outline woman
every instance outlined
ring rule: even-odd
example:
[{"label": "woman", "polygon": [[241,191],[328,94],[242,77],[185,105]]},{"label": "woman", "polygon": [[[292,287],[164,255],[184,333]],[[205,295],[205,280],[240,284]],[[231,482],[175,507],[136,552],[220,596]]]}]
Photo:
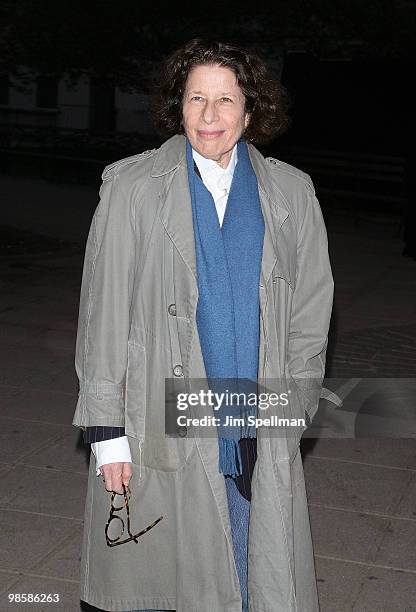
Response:
[{"label": "woman", "polygon": [[[261,60],[239,47],[194,39],[167,60],[157,117],[169,138],[159,149],[118,161],[104,169],[100,203],[93,218],[85,254],[75,363],[80,383],[80,395],[73,423],[83,428],[97,458],[90,465],[82,554],[81,599],[104,610],[175,610],[179,612],[318,611],[312,546],[299,442],[304,427],[247,426],[247,419],[227,428],[224,421],[232,410],[210,410],[221,417],[209,436],[182,425],[177,436],[165,436],[165,379],[190,392],[203,381],[234,380],[265,380],[265,388],[279,391],[291,399],[269,408],[271,415],[313,419],[321,393],[333,290],[324,223],[310,178],[298,169],[271,158],[265,159],[250,142],[268,140],[283,130],[287,122],[283,89],[271,78]],[[136,540],[112,547],[104,532],[109,516],[109,491],[121,494],[128,483],[132,492],[129,500],[130,534],[147,531]]]}]

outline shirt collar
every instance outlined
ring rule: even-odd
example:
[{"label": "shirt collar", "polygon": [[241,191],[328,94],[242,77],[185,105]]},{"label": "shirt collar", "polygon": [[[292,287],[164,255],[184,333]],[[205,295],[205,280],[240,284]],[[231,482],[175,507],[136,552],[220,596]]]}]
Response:
[{"label": "shirt collar", "polygon": [[204,157],[192,148],[193,158],[197,165],[201,175],[213,174],[219,176],[226,174],[228,174],[232,177],[238,160],[237,155],[237,142],[233,149],[229,164],[228,164],[227,168],[222,168],[218,163],[213,160]]}]

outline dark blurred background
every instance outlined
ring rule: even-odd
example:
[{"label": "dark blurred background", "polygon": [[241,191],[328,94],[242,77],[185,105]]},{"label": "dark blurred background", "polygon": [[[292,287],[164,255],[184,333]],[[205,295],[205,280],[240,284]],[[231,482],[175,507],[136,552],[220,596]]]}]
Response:
[{"label": "dark blurred background", "polygon": [[0,10],[0,149],[3,172],[15,172],[50,179],[97,183],[103,164],[157,145],[162,141],[154,132],[148,109],[157,79],[159,63],[168,53],[196,35],[207,35],[245,45],[261,55],[289,90],[292,100],[292,127],[285,136],[262,151],[280,157],[311,173],[329,205],[348,201],[350,205],[399,211],[405,202],[404,172],[412,140],[411,126],[415,101],[412,84],[415,65],[415,2],[395,0],[302,0],[244,3],[233,0],[223,3],[141,3],[131,0],[122,0],[116,3],[105,0],[16,0],[2,2]]}]

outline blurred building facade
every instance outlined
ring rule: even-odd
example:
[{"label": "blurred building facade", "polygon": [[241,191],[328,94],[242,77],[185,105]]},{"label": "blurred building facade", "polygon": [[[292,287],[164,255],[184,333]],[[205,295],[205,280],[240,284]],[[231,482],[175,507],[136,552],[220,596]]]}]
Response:
[{"label": "blurred building facade", "polygon": [[94,133],[109,132],[139,132],[143,134],[152,134],[153,128],[148,111],[149,95],[144,93],[126,93],[102,79],[86,76],[81,77],[75,84],[69,83],[65,77],[59,79],[46,75],[33,76],[23,87],[21,82],[3,76],[0,83],[0,124],[9,126],[14,125],[64,129],[87,130]]}]

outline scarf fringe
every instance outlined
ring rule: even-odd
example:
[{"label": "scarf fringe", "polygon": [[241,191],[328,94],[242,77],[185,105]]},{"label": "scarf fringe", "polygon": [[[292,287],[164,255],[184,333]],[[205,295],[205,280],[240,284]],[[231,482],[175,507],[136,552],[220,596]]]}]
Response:
[{"label": "scarf fringe", "polygon": [[242,475],[242,464],[241,453],[238,441],[233,439],[220,437],[219,440],[219,471],[223,473],[226,476],[230,476],[234,478]]}]

